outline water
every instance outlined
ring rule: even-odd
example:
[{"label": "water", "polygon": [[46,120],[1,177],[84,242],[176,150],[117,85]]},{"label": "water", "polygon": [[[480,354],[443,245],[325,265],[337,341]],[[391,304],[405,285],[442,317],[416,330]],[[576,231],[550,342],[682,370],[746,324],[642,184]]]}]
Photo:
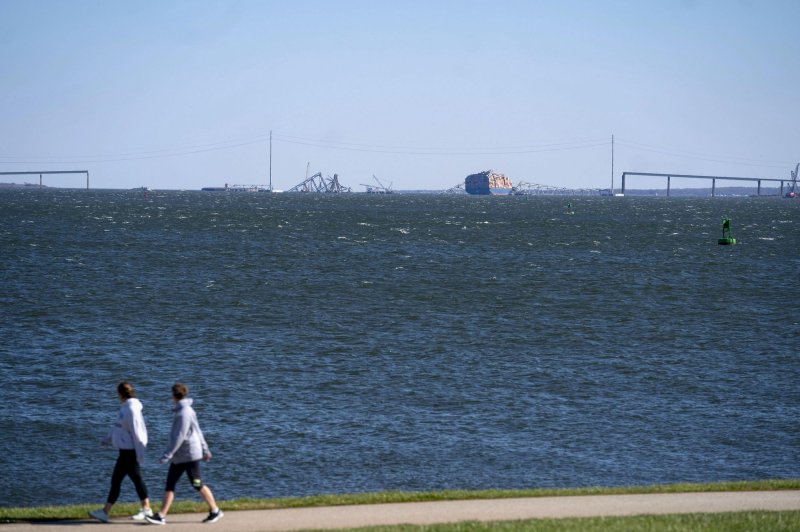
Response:
[{"label": "water", "polygon": [[[0,262],[4,289],[0,293],[0,506],[103,502],[116,454],[97,444],[117,415],[116,383],[130,379],[144,403],[151,442],[144,471],[153,499],[159,499],[167,469],[155,462],[165,446],[170,423],[170,385],[186,381],[214,456],[203,474],[218,498],[294,496],[362,491],[601,486],[699,481],[800,477],[800,362],[800,299],[800,202],[775,198],[545,198],[424,195],[289,195],[158,192],[20,190],[0,192]],[[731,217],[737,246],[716,246],[725,214]],[[121,500],[136,500],[132,486],[125,483]],[[179,487],[178,497],[195,497],[188,484]],[[567,200],[577,213],[564,214]]]}]

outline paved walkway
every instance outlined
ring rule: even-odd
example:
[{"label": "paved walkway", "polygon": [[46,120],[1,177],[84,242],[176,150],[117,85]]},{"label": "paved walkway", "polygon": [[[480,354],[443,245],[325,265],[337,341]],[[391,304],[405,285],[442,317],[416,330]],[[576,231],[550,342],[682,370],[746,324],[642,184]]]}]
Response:
[{"label": "paved walkway", "polygon": [[[209,525],[199,524],[206,514],[180,514],[170,515],[163,530],[195,530],[201,527],[213,527],[214,532],[245,532],[286,531],[306,529],[330,529],[397,524],[427,524],[466,521],[489,521],[540,518],[588,517],[595,516],[721,512],[752,510],[800,510],[800,490],[768,491],[579,496],[547,497],[387,504],[228,512],[219,522]],[[114,532],[133,530],[141,532],[145,526],[156,530],[162,527],[115,518],[108,526],[89,519],[85,521],[67,521],[32,524],[25,523],[0,525],[0,532],[27,532],[32,531],[67,532],[108,529]]]}]

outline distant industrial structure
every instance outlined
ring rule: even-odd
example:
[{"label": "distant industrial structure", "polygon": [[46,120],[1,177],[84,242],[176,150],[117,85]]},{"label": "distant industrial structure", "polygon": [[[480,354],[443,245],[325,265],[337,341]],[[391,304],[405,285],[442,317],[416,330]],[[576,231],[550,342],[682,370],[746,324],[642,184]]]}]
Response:
[{"label": "distant industrial structure", "polygon": [[611,189],[587,188],[581,188],[561,187],[523,182],[521,182],[512,189],[512,194],[517,195],[552,196],[611,196]]},{"label": "distant industrial structure", "polygon": [[464,183],[459,183],[444,192],[449,193],[467,193],[475,195],[506,195],[529,196],[575,196],[598,195],[611,195],[611,191],[607,189],[573,188],[531,183],[522,181],[514,185],[508,177],[492,170],[489,170],[466,176]]},{"label": "distant industrial structure", "polygon": [[242,185],[238,184],[230,185],[227,183],[222,187],[204,187],[200,190],[210,192],[229,192],[233,193],[248,192],[270,192],[270,189],[261,185]]},{"label": "distant industrial structure", "polygon": [[351,192],[351,188],[341,184],[338,179],[338,174],[334,174],[333,177],[324,177],[319,171],[312,176],[308,176],[310,166],[310,162],[307,166],[306,177],[302,182],[287,190],[287,192],[320,193],[338,193]]}]

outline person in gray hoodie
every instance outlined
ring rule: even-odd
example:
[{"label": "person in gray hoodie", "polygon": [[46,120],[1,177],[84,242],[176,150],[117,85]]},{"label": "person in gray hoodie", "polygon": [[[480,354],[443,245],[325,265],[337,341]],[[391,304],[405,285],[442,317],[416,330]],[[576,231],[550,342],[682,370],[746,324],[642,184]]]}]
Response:
[{"label": "person in gray hoodie", "polygon": [[144,520],[146,515],[152,515],[146,486],[141,475],[140,466],[144,461],[145,451],[148,440],[147,430],[142,413],[143,405],[137,398],[132,385],[127,382],[121,382],[117,387],[118,398],[122,404],[116,421],[106,438],[100,441],[104,445],[112,445],[120,450],[112,475],[111,486],[104,508],[89,512],[90,516],[102,522],[108,522],[110,510],[117,500],[120,494],[122,482],[126,475],[132,480],[142,505],[141,510],[131,518],[137,520]]},{"label": "person in gray hoodie", "polygon": [[224,515],[217,505],[209,487],[203,483],[200,473],[200,460],[209,461],[212,455],[198,423],[196,414],[192,406],[193,400],[188,397],[188,387],[180,382],[172,386],[172,399],[175,404],[173,421],[167,450],[159,460],[161,464],[171,461],[167,477],[164,497],[160,512],[145,518],[150,524],[166,525],[166,517],[173,502],[176,483],[185,472],[194,488],[208,505],[210,514],[202,521],[206,523],[214,523]]}]

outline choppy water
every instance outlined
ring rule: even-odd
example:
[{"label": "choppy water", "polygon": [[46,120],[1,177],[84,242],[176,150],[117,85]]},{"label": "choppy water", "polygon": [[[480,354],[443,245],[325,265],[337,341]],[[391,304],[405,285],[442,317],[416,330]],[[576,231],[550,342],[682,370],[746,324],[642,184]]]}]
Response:
[{"label": "choppy water", "polygon": [[[176,380],[187,382],[215,458],[203,471],[218,498],[293,496],[334,492],[582,486],[800,477],[800,285],[800,201],[760,198],[570,198],[576,214],[564,214],[565,198],[369,195],[333,196],[159,192],[149,196],[123,191],[0,190],[0,313],[0,506],[104,501],[115,453],[96,444],[116,417],[116,382],[130,379],[144,402],[151,442],[145,473],[153,499],[160,498],[166,469],[154,462],[164,448],[171,419],[169,389]],[[722,216],[732,217],[736,247],[717,246]],[[124,484],[122,500],[136,500],[132,485]],[[179,488],[178,498],[196,497],[187,484]]]}]

